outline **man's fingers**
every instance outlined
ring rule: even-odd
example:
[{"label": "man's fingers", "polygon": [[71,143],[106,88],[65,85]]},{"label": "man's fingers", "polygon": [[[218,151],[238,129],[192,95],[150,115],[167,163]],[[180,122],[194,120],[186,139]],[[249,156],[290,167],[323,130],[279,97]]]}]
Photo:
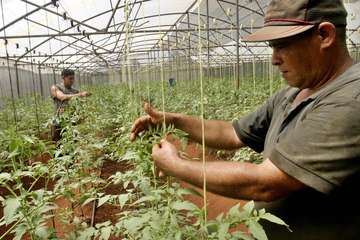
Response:
[{"label": "man's fingers", "polygon": [[151,117],[158,118],[159,116],[159,112],[155,109],[148,103],[145,103],[144,106],[144,111]]},{"label": "man's fingers", "polygon": [[145,128],[143,127],[138,127],[136,128],[131,131],[130,140],[133,141],[134,141],[141,131],[142,132]]},{"label": "man's fingers", "polygon": [[136,139],[137,135],[138,134],[132,133],[131,133],[130,137],[130,141],[134,141]]},{"label": "man's fingers", "polygon": [[166,176],[164,172],[160,170],[158,175],[161,179],[161,177],[165,177]]},{"label": "man's fingers", "polygon": [[153,144],[152,153],[153,153],[159,150],[161,147],[159,144],[155,144],[154,146]]},{"label": "man's fingers", "polygon": [[142,129],[138,127],[136,128],[135,129],[131,131],[131,138],[129,139],[134,140],[143,129]]},{"label": "man's fingers", "polygon": [[136,131],[135,130],[141,122],[143,118],[144,117],[141,117],[136,120],[135,121],[132,126],[131,131],[132,132]]},{"label": "man's fingers", "polygon": [[143,127],[140,125],[138,125],[134,127],[131,131],[131,133],[134,133],[136,135],[143,130]]},{"label": "man's fingers", "polygon": [[166,145],[170,143],[165,139],[161,139],[160,141],[160,145]]},{"label": "man's fingers", "polygon": [[148,123],[150,119],[148,116],[144,116],[139,118],[134,122],[133,126],[132,124],[131,132],[137,132],[135,131],[139,132],[139,128],[141,132],[142,131],[145,129],[146,125],[150,124]]},{"label": "man's fingers", "polygon": [[161,178],[166,176],[166,175],[162,170],[155,166],[155,174],[156,176]]}]

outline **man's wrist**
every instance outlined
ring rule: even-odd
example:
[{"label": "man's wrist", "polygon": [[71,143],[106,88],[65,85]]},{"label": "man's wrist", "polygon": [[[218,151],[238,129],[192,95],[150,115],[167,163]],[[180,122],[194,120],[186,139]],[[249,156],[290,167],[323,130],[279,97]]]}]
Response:
[{"label": "man's wrist", "polygon": [[168,174],[174,177],[177,177],[181,179],[184,178],[184,173],[187,171],[188,167],[188,162],[190,161],[185,160],[178,156],[177,156],[171,161],[175,164],[170,164],[172,165],[168,166]]}]

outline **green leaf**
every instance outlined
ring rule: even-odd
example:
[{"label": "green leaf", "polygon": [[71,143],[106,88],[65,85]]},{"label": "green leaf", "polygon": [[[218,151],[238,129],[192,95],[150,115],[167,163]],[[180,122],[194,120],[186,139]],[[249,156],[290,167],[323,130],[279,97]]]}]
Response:
[{"label": "green leaf", "polygon": [[129,152],[124,153],[126,154],[120,159],[125,160],[135,160],[139,158],[137,153],[132,151],[127,151]]},{"label": "green leaf", "polygon": [[124,226],[129,233],[131,234],[135,234],[138,230],[140,228],[142,228],[144,223],[147,222],[148,219],[143,218],[139,217],[134,217],[124,221]]},{"label": "green leaf", "polygon": [[82,206],[84,206],[89,203],[95,200],[97,198],[91,197],[89,198],[87,198],[82,204]]},{"label": "green leaf", "polygon": [[[130,183],[130,181],[128,180],[124,182],[123,185],[124,189],[128,189],[127,188]],[[116,184],[116,183],[115,182],[115,184]]]},{"label": "green leaf", "polygon": [[80,236],[76,239],[81,240],[88,240],[92,239],[92,238],[96,231],[93,227],[89,227],[91,228],[88,228],[81,232]]},{"label": "green leaf", "polygon": [[26,232],[27,229],[25,224],[20,224],[16,227],[15,232],[15,236],[13,240],[21,240],[23,236]]},{"label": "green leaf", "polygon": [[156,200],[157,199],[153,196],[145,196],[141,198],[140,199],[133,203],[133,205],[135,205],[145,202],[152,202]]},{"label": "green leaf", "polygon": [[21,153],[18,152],[18,148],[17,148],[9,154],[7,158],[10,159],[15,157],[19,155]]},{"label": "green leaf", "polygon": [[265,214],[266,212],[264,208],[259,210],[259,214],[260,216]]},{"label": "green leaf", "polygon": [[218,223],[216,222],[211,222],[207,224],[206,227],[207,233],[210,235],[213,233],[218,231],[219,227]]},{"label": "green leaf", "polygon": [[151,227],[148,226],[144,228],[141,232],[141,240],[152,240]]},{"label": "green leaf", "polygon": [[221,222],[222,221],[224,217],[224,213],[220,213],[216,218],[216,221]]},{"label": "green leaf", "polygon": [[183,239],[182,236],[182,231],[181,233],[180,231],[176,233],[175,236],[175,240],[182,240]]},{"label": "green leaf", "polygon": [[194,204],[188,201],[182,201],[184,202],[178,201],[175,202],[171,204],[171,208],[175,209],[176,210],[185,210],[192,211],[197,209],[197,206]]},{"label": "green leaf", "polygon": [[98,204],[97,207],[99,207],[106,203],[111,197],[111,195],[105,195],[107,196],[102,197],[98,200]]},{"label": "green leaf", "polygon": [[220,226],[218,232],[218,239],[221,240],[225,240],[228,238],[226,238],[228,234],[230,226],[230,224],[228,223],[224,223],[220,224]]},{"label": "green leaf", "polygon": [[110,237],[112,230],[112,226],[107,226],[109,227],[105,227],[101,229],[101,231],[100,240],[108,240]]},{"label": "green leaf", "polygon": [[259,217],[261,217],[261,218],[276,224],[285,226],[291,231],[288,224],[287,224],[281,219],[277,217],[276,216],[269,213],[266,213]]},{"label": "green leaf", "polygon": [[11,180],[11,174],[7,173],[0,173],[0,182],[6,182]]},{"label": "green leaf", "polygon": [[231,207],[229,211],[228,210],[228,215],[235,217],[236,216],[239,214],[239,209],[240,205],[239,203],[235,205],[236,206]]},{"label": "green leaf", "polygon": [[34,144],[34,140],[30,137],[26,135],[23,136],[23,137],[25,141],[30,143],[33,144]]},{"label": "green leaf", "polygon": [[123,208],[128,200],[129,200],[129,194],[122,194],[118,196],[120,207]]},{"label": "green leaf", "polygon": [[111,221],[105,221],[107,222],[98,223],[94,226],[98,229],[110,226],[111,225]]},{"label": "green leaf", "polygon": [[50,232],[49,232],[47,227],[43,225],[39,225],[41,226],[37,226],[35,230],[36,237],[37,235],[39,238],[40,239],[48,239]]},{"label": "green leaf", "polygon": [[254,201],[250,201],[243,206],[243,210],[247,211],[248,213],[252,213],[252,212],[254,209],[255,205]]},{"label": "green leaf", "polygon": [[14,217],[17,211],[20,206],[20,201],[16,198],[9,198],[4,201],[5,208],[4,206],[4,215],[5,221],[8,225],[9,224],[15,221]]},{"label": "green leaf", "polygon": [[49,203],[45,205],[39,209],[39,213],[44,213],[48,212],[52,210],[54,210],[58,208],[59,207],[55,204],[54,204]]},{"label": "green leaf", "polygon": [[92,145],[94,148],[99,149],[103,149],[104,147],[105,145],[106,147],[106,142],[98,142],[100,143],[96,143]]},{"label": "green leaf", "polygon": [[245,234],[245,233],[238,231],[235,232],[234,233],[233,231],[232,236],[236,237],[236,239],[247,240],[254,240],[254,238],[250,236]]},{"label": "green leaf", "polygon": [[254,237],[258,240],[268,240],[268,239],[265,232],[263,228],[257,221],[251,220],[249,221],[248,221],[247,225],[249,229],[249,230]]},{"label": "green leaf", "polygon": [[190,188],[181,188],[177,190],[177,194],[181,196],[184,195],[193,195],[197,196],[202,197],[202,196],[203,195],[194,189]]}]

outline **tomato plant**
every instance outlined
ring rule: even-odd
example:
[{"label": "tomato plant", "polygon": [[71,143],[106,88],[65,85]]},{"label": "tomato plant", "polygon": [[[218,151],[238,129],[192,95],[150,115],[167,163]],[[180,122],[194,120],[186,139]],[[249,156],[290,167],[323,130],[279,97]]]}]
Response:
[{"label": "tomato plant", "polygon": [[[187,135],[171,126],[163,127],[155,127],[144,133],[134,142],[130,141],[129,136],[132,122],[143,113],[141,106],[144,100],[150,100],[154,106],[162,106],[159,82],[146,86],[144,81],[135,86],[136,91],[132,92],[122,84],[114,86],[103,85],[88,87],[93,94],[89,99],[73,99],[64,114],[56,119],[62,128],[62,138],[56,145],[46,140],[41,140],[36,131],[39,127],[42,133],[48,131],[48,123],[52,121],[52,104],[50,99],[39,102],[39,109],[43,110],[40,127],[36,121],[32,109],[20,100],[16,104],[17,112],[21,115],[16,129],[14,122],[9,121],[12,111],[8,108],[0,112],[1,123],[0,138],[0,170],[1,202],[5,213],[0,222],[0,228],[5,229],[0,238],[10,234],[17,240],[26,235],[33,239],[59,239],[56,227],[51,223],[60,207],[55,203],[59,199],[64,199],[69,202],[70,207],[64,210],[61,216],[64,223],[71,225],[72,230],[64,235],[64,239],[108,239],[112,236],[126,239],[267,239],[266,234],[259,223],[261,219],[287,226],[284,222],[264,210],[256,210],[252,201],[243,206],[236,205],[226,214],[222,214],[215,219],[204,222],[204,210],[186,199],[185,195],[202,195],[194,190],[182,188],[174,179],[163,180],[157,177],[151,157],[152,146],[165,136],[172,135],[186,146]],[[248,91],[253,85],[244,83],[241,90],[235,90],[227,80],[211,79],[205,83],[205,116],[209,119],[218,119],[231,120],[251,111],[268,97],[268,93],[261,88],[258,92]],[[191,84],[179,83],[175,88],[165,89],[165,111],[180,112],[198,116],[200,107],[198,82],[191,82]],[[115,221],[96,222],[92,224],[77,213],[76,208],[91,205],[96,210],[106,205],[115,206],[121,210]],[[228,153],[217,151],[218,157],[225,157],[230,161],[246,161],[261,162],[261,156],[247,149]],[[116,164],[130,166],[127,170],[117,172],[105,178],[100,174],[105,161],[117,162]],[[121,193],[105,193],[109,185],[119,186]],[[229,231],[240,224],[246,225],[249,232]],[[46,153],[50,157],[45,161],[38,161],[35,157]],[[148,92],[140,91],[147,88]],[[25,177],[30,180],[24,182]]]}]

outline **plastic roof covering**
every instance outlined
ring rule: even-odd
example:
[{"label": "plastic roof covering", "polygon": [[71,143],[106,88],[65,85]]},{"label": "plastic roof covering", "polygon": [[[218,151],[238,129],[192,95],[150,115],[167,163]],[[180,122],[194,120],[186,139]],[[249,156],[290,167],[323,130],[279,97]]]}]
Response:
[{"label": "plastic roof covering", "polygon": [[[236,45],[237,27],[240,27],[240,38],[250,33],[257,28],[263,25],[263,16],[269,1],[267,0],[247,0],[239,1],[239,26],[236,22],[236,0],[229,0],[223,1],[213,0],[209,0],[209,29],[216,29],[209,32],[210,63],[214,65],[229,62],[236,62]],[[249,58],[249,56],[256,56],[260,54],[267,53],[269,49],[266,44],[262,43],[253,44],[253,48],[248,44],[240,42],[240,56],[243,58]],[[204,29],[207,22],[207,10],[206,1],[203,1],[200,6],[201,19],[199,20]],[[207,32],[202,30],[201,37],[204,41],[202,44],[204,48],[203,61],[207,63]],[[194,28],[199,24],[197,7],[189,17],[190,23]],[[197,33],[190,36],[191,45],[197,46],[199,37]],[[187,19],[184,19],[178,27],[186,29],[187,27]],[[194,59],[198,59],[198,49],[194,49],[192,54]],[[189,45],[188,40],[182,41],[182,47]],[[172,33],[170,39],[175,39],[176,37],[174,33]],[[217,30],[220,28],[224,28],[224,30]],[[186,39],[185,35],[182,39]]]},{"label": "plastic roof covering", "polygon": [[[32,61],[36,63],[59,68],[68,67],[91,71],[109,68],[118,68],[124,63],[123,56],[125,50],[129,50],[128,57],[130,62],[138,64],[152,62],[160,56],[159,49],[163,49],[163,55],[165,60],[174,55],[187,57],[191,56],[194,61],[198,60],[198,28],[199,24],[197,0],[127,0],[129,7],[129,28],[135,31],[128,34],[129,40],[128,49],[125,45],[125,0],[58,0],[58,7],[54,7],[51,0],[3,0],[4,21],[0,27],[0,36],[2,40],[0,44],[0,57],[6,56],[5,41],[7,35],[7,50],[11,59],[27,62]],[[236,0],[208,0],[209,5],[209,45],[210,53],[209,58],[212,64],[236,61]],[[249,33],[262,25],[264,12],[269,0],[239,0],[240,32],[240,37]],[[349,44],[359,46],[360,40],[360,20],[359,16],[360,8],[360,0],[345,0],[345,5],[348,11]],[[240,54],[243,59],[268,55],[272,51],[263,43],[247,44],[240,42]],[[200,7],[200,25],[202,29],[200,36],[202,40],[203,52],[202,58],[207,59],[207,31],[205,31],[207,20],[207,0],[202,0]],[[21,19],[5,29],[2,28],[17,19]],[[59,32],[67,35],[61,37]],[[161,37],[163,45],[159,46]]]}]

